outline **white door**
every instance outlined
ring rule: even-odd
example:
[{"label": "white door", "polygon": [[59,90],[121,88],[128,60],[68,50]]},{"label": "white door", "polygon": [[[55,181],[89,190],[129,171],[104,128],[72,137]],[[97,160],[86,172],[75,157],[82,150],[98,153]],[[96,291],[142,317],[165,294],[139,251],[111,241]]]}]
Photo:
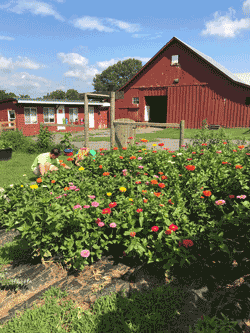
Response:
[{"label": "white door", "polygon": [[[57,109],[57,124],[63,124],[63,120],[65,117],[65,110],[63,105],[60,105]],[[57,130],[65,130],[65,127],[63,126],[59,126],[58,125]]]},{"label": "white door", "polygon": [[88,108],[89,114],[89,128],[93,128],[95,127],[94,118],[94,106],[93,108],[92,106]]},{"label": "white door", "polygon": [[146,104],[145,109],[144,120],[147,122],[149,122],[150,110],[150,106],[147,106]]}]

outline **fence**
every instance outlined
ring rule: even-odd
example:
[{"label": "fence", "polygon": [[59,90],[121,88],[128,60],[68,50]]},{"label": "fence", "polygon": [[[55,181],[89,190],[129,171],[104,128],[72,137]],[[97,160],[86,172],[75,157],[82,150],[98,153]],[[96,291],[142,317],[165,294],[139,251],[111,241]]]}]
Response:
[{"label": "fence", "polygon": [[[163,123],[135,122],[134,120],[128,119],[119,119],[114,121],[115,126],[113,130],[111,126],[111,128],[114,132],[115,139],[116,143],[120,142],[120,146],[118,143],[119,148],[123,147],[127,147],[127,143],[128,137],[135,137],[136,132],[134,130],[138,127],[159,127],[170,128],[168,127],[175,128],[180,128],[180,134],[179,147],[184,144],[184,133],[185,121],[181,120],[180,124],[176,123]],[[132,146],[134,143],[134,139],[129,140]],[[110,148],[113,148],[112,144]],[[120,128],[118,126],[122,125]]]},{"label": "fence", "polygon": [[[13,121],[4,121],[0,122],[0,134],[1,136],[1,132],[7,130],[14,130],[15,132],[16,128],[16,122],[15,120]],[[15,124],[11,126],[7,126],[10,124]],[[5,127],[4,124],[7,124]]]}]

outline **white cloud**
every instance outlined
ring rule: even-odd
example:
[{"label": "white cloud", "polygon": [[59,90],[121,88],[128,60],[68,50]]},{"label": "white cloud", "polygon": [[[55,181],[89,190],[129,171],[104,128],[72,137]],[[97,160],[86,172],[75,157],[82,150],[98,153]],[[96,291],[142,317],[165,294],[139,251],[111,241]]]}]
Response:
[{"label": "white cloud", "polygon": [[0,56],[0,70],[2,70],[5,72],[9,72],[14,69],[17,68],[23,68],[34,69],[34,70],[47,67],[45,65],[41,65],[32,61],[26,57],[23,58],[19,56],[17,57],[21,60],[19,60],[15,62],[12,61],[12,58],[7,59],[7,58]]},{"label": "white cloud", "polygon": [[94,29],[102,32],[113,32],[114,30],[110,28],[104,26],[98,18],[91,17],[87,16],[84,17],[79,19],[74,20],[73,23],[76,28],[79,28],[83,30],[94,30]]},{"label": "white cloud", "polygon": [[[61,21],[65,20],[54,10],[52,6],[48,4],[43,2],[39,2],[34,0],[30,1],[26,0],[12,0],[9,4],[0,6],[0,9],[6,9],[17,14],[22,14],[26,11],[36,15],[47,16],[51,15],[52,16]],[[11,4],[17,4],[15,6],[11,6]]]},{"label": "white cloud", "polygon": [[125,30],[127,32],[133,32],[141,30],[138,24],[133,24],[118,20],[109,18],[106,18],[106,21],[110,22],[111,24],[116,26],[122,30]]},{"label": "white cloud", "polygon": [[14,40],[14,38],[5,36],[0,36],[0,40]]},{"label": "white cloud", "polygon": [[84,17],[77,19],[73,20],[72,22],[75,27],[84,30],[97,30],[101,32],[115,32],[120,31],[106,26],[102,23],[105,22],[109,23],[113,26],[117,27],[121,30],[123,30],[127,32],[134,32],[140,30],[140,28],[138,24],[133,24],[118,20],[110,18],[108,18],[100,19],[96,17],[84,16]]},{"label": "white cloud", "polygon": [[116,59],[112,59],[108,61],[98,62],[95,64],[102,69],[102,71],[104,70],[110,66],[112,66],[120,61],[122,62],[122,61],[132,58],[132,59],[135,58],[137,60],[141,60],[141,61],[146,63],[147,62],[152,58],[133,57],[124,57],[122,60],[121,58],[114,60]]},{"label": "white cloud", "polygon": [[150,34],[133,34],[132,37],[135,38],[143,38],[149,36],[150,36]]},{"label": "white cloud", "polygon": [[[206,23],[206,30],[202,30],[201,34],[204,35],[216,35],[221,37],[232,38],[234,37],[242,31],[250,28],[250,19],[246,18],[248,19],[232,20],[231,17],[237,12],[233,9],[229,7],[229,14],[224,16],[219,16],[218,12],[217,11],[214,15],[214,20]],[[243,8],[245,12],[247,8],[250,8],[250,1],[248,0],[244,2],[243,7]]]},{"label": "white cloud", "polygon": [[7,59],[7,58],[0,56],[0,70],[2,69],[6,69],[10,70],[14,68],[12,60],[12,58]]},{"label": "white cloud", "polygon": [[[14,66],[18,68],[18,67],[23,68],[34,69],[34,70],[47,67],[45,65],[41,65],[30,60],[26,57],[24,57],[23,60],[19,61],[16,61],[14,64]],[[22,57],[18,56],[19,59],[22,59]]]},{"label": "white cloud", "polygon": [[88,59],[76,53],[67,53],[69,54],[62,53],[58,53],[58,57],[61,58],[63,63],[67,63],[74,66],[76,65],[80,66],[85,67],[88,65]]},{"label": "white cloud", "polygon": [[99,71],[97,69],[93,68],[87,68],[86,70],[82,70],[76,69],[71,70],[65,73],[64,72],[64,76],[69,77],[74,77],[82,80],[85,81],[85,80],[94,78],[95,75],[99,73]]}]

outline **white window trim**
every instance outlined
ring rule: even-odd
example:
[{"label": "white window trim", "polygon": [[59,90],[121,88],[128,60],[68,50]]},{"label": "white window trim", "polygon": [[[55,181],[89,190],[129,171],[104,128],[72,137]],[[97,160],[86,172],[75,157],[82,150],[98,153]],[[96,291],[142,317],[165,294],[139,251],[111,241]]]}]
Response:
[{"label": "white window trim", "polygon": [[[46,124],[55,123],[55,108],[53,107],[43,107],[43,122]],[[50,122],[51,121],[45,122],[45,118],[44,113],[45,109],[52,109],[54,112],[54,121]],[[50,119],[48,115],[49,121],[51,118]]]},{"label": "white window trim", "polygon": [[25,110],[27,110],[28,109],[30,114],[29,114],[31,118],[31,114],[30,111],[31,109],[35,109],[36,113],[36,122],[26,123],[26,122],[25,120],[25,125],[26,125],[38,124],[37,113],[37,107],[24,107],[24,121],[25,119]]}]

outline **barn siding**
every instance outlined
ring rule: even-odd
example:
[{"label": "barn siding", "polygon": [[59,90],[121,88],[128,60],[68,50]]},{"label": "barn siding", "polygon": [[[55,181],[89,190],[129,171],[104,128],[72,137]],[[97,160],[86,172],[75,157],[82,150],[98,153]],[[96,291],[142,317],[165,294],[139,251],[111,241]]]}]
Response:
[{"label": "barn siding", "polygon": [[[200,56],[177,41],[175,41],[167,46],[167,48],[161,50],[147,65],[129,84],[121,89],[124,91],[124,100],[116,100],[116,114],[115,119],[123,118],[127,108],[132,106],[132,97],[140,96],[139,113],[140,121],[144,121],[145,96],[168,96],[167,113],[167,123],[178,123],[184,118],[186,128],[201,128],[203,120],[207,118],[207,124],[217,124],[229,127],[250,127],[250,106],[245,106],[245,101],[246,97],[250,97],[250,86],[241,84],[224,75],[220,70],[213,67],[200,57]],[[179,55],[179,60],[180,66],[171,66],[171,55]],[[126,117],[130,118],[135,120],[134,113],[127,113]],[[174,83],[175,78],[179,78],[179,83]]]}]

